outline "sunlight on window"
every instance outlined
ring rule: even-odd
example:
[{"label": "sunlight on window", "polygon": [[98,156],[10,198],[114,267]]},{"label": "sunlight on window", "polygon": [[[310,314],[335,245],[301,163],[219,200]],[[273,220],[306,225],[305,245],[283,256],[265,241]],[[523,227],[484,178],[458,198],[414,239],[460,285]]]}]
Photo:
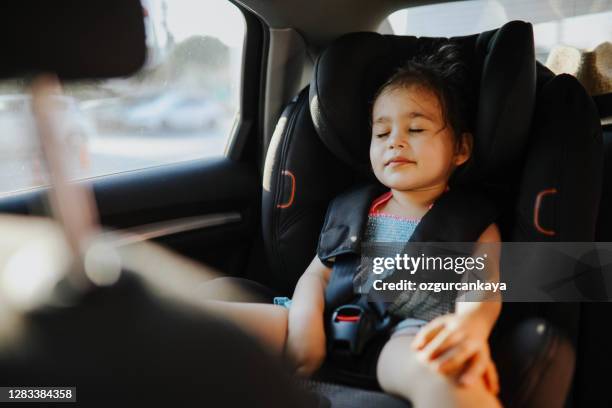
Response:
[{"label": "sunlight on window", "polygon": [[239,26],[235,24],[236,20],[243,18],[238,9],[227,1],[176,0],[171,0],[172,7],[168,11],[168,25],[176,40],[180,41],[192,35],[206,35],[216,37],[228,46],[233,47],[240,47],[244,39],[244,26]]},{"label": "sunlight on window", "polygon": [[395,34],[437,37],[447,37],[473,34],[497,28],[509,21],[516,20],[527,21],[533,23],[537,58],[543,63],[552,48],[556,45],[561,44],[583,49],[591,49],[605,41],[612,41],[612,1],[607,0],[597,1],[583,0],[565,1],[501,0],[469,0],[407,8],[391,14],[388,18]]},{"label": "sunlight on window", "polygon": [[[222,156],[233,126],[239,112],[243,45],[246,28],[244,17],[236,6],[225,0],[142,0],[147,47],[147,62],[139,72],[127,78],[63,83],[62,106],[68,129],[65,136],[73,148],[68,159],[72,169],[71,178],[80,179],[185,161]],[[6,130],[0,137],[0,194],[47,184],[46,177],[31,129],[27,125],[31,120],[27,82],[23,77],[0,82],[0,127]]]}]

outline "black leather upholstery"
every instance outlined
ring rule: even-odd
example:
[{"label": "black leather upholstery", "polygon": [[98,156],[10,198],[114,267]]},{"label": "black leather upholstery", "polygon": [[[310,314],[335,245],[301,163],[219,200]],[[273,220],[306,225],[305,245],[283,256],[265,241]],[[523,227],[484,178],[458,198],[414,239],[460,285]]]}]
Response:
[{"label": "black leather upholstery", "polygon": [[[512,241],[594,241],[596,220],[601,188],[600,182],[603,168],[602,141],[602,133],[598,114],[594,103],[575,77],[564,74],[551,78],[543,83],[538,94],[534,125],[526,159],[523,169],[517,213],[517,220],[512,237]],[[534,225],[534,207],[536,199],[541,192],[552,188],[558,192],[543,196],[538,217],[539,225]]]},{"label": "black leather upholstery", "polygon": [[[516,21],[507,24],[498,30],[453,39],[460,48],[463,59],[472,75],[470,79],[473,98],[479,102],[472,121],[475,132],[475,151],[470,163],[479,170],[468,172],[472,177],[462,176],[463,181],[472,181],[476,177],[484,177],[490,181],[498,183],[520,156],[525,145],[534,104],[536,74],[531,25]],[[341,38],[332,44],[318,59],[310,89],[310,105],[314,126],[325,145],[339,158],[355,169],[369,174],[369,161],[368,150],[370,139],[369,106],[378,87],[406,60],[417,55],[427,53],[436,48],[442,39],[405,36],[382,35],[374,33],[355,33]]]},{"label": "black leather upholstery", "polygon": [[[575,79],[566,75],[557,76],[534,61],[531,25],[513,21],[500,29],[476,35],[454,38],[472,71],[471,85],[478,104],[473,122],[475,127],[475,149],[472,165],[451,182],[480,186],[493,194],[502,214],[498,222],[504,241],[593,241],[601,184],[602,162],[601,128],[593,102]],[[410,56],[427,51],[436,45],[441,39],[390,36],[368,33],[355,33],[339,38],[318,58],[312,82],[283,114],[268,150],[262,206],[265,242],[272,268],[270,282],[280,291],[288,294],[314,255],[327,204],[335,196],[350,187],[372,181],[368,158],[369,131],[368,118],[369,103],[375,91],[391,72]],[[559,329],[555,342],[563,343],[563,335],[573,340],[559,349],[570,349],[577,344],[580,305],[570,304],[506,304],[492,337],[492,346],[496,354],[502,346],[499,340],[520,330],[528,317],[540,317]],[[520,376],[526,385],[512,387],[513,401],[520,401],[521,406],[535,406],[551,385],[537,380],[531,373]],[[567,390],[567,372],[552,387],[563,397]],[[559,358],[572,360],[561,365],[567,370],[573,370],[573,353],[560,353]],[[550,342],[538,342],[534,354],[550,352]]]},{"label": "black leather upholstery", "polygon": [[598,217],[596,236],[596,241],[607,242],[612,242],[612,125],[608,125],[608,127],[603,134],[604,165],[601,202]]},{"label": "black leather upholstery", "polygon": [[[612,350],[609,346],[609,340],[612,336],[612,327],[606,323],[612,314],[612,304],[608,302],[583,304],[580,311],[579,332],[577,354],[576,381],[574,393],[575,406],[612,407],[612,395],[608,390],[609,385],[608,376],[612,359]],[[596,242],[612,242],[612,124],[604,127],[603,138],[604,164],[602,190],[596,233]],[[612,93],[596,98],[601,118],[612,117]]]},{"label": "black leather upholstery", "polygon": [[263,179],[262,206],[262,220],[263,236],[271,270],[266,270],[264,275],[257,278],[282,293],[290,294],[299,278],[315,255],[317,242],[323,220],[329,201],[341,191],[353,183],[352,171],[343,165],[322,143],[313,127],[308,106],[308,91],[306,88],[285,110],[280,118],[268,148]]}]

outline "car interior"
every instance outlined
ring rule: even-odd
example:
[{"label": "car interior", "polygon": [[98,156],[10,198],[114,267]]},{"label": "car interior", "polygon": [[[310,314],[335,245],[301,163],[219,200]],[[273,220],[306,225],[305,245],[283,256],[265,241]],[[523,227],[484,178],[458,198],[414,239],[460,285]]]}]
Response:
[{"label": "car interior", "polygon": [[[224,276],[255,282],[257,300],[270,303],[273,296],[290,296],[317,249],[328,205],[338,193],[372,181],[368,171],[369,105],[376,90],[403,61],[427,52],[440,43],[440,37],[396,34],[389,28],[388,17],[397,10],[448,3],[444,1],[383,0],[312,0],[226,0],[242,14],[245,25],[237,117],[222,156],[175,162],[84,179],[78,183],[91,188],[102,227],[121,233],[137,233]],[[449,36],[459,44],[470,73],[470,88],[478,109],[474,114],[476,147],[473,163],[453,180],[457,185],[480,186],[492,196],[499,212],[499,224],[503,242],[612,242],[612,93],[590,95],[574,75],[557,74],[536,58],[533,23],[510,19],[493,29]],[[177,382],[203,385],[192,379],[202,373],[189,357],[197,354],[216,330],[237,341],[234,346],[211,345],[215,359],[196,360],[211,367],[225,367],[203,390],[212,393],[231,384],[237,390],[244,389],[252,405],[407,407],[410,403],[383,393],[375,380],[346,372],[328,363],[312,378],[296,384],[276,365],[263,358],[240,368],[252,356],[239,351],[258,347],[228,325],[187,314],[177,318],[142,292],[130,296],[131,281],[104,289],[64,315],[49,318],[39,327],[48,333],[42,339],[69,354],[81,344],[98,345],[106,330],[129,330],[140,309],[159,310],[159,321],[144,323],[138,336],[149,340],[163,323],[179,334],[139,343],[127,336],[114,338],[108,346],[117,352],[159,347],[193,337],[180,352],[161,358],[156,370],[175,369]],[[591,302],[505,303],[489,343],[499,370],[503,407],[560,407],[611,406],[605,373],[612,359],[606,322],[611,312],[605,281],[600,296]],[[11,60],[0,72],[1,77],[32,75],[32,71],[56,73],[62,81],[134,76],[145,62],[143,11],[140,1],[95,1],[86,7],[64,1],[35,6],[40,12],[29,16],[30,1],[6,10],[12,21],[5,26],[2,38],[14,38],[19,31],[19,41],[3,41]],[[0,195],[0,213],[29,216],[48,216],[48,185]],[[83,365],[66,365],[97,378],[125,370],[125,379],[138,376],[142,360],[107,365],[83,351],[73,357],[109,370],[96,373]],[[25,365],[51,367],[62,363],[42,354],[12,361],[0,358],[0,371],[24,372]],[[232,399],[227,392],[213,402],[226,406],[240,406],[246,400]],[[74,340],[65,340],[71,330],[91,330]],[[240,375],[256,369],[266,370],[276,376]],[[124,316],[114,324],[106,323],[112,314]],[[197,392],[189,391],[184,397],[201,401]],[[163,387],[167,378],[160,376],[154,384]],[[439,214],[451,214],[450,208],[438,207]],[[612,11],[610,2],[603,2],[602,10]],[[443,235],[432,240],[454,241]],[[97,329],[90,326],[92,321],[102,322]],[[279,391],[273,398],[265,394]],[[7,382],[11,375],[0,375]]]}]

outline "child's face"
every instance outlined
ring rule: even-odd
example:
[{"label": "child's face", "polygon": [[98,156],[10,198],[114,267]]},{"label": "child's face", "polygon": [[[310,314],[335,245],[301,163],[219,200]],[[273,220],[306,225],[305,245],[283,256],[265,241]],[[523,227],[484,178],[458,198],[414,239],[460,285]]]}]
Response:
[{"label": "child's face", "polygon": [[405,88],[399,88],[386,91],[377,98],[373,107],[372,132],[370,151],[371,164],[375,175],[380,182],[390,188],[401,191],[412,190],[420,190],[446,184],[453,170],[469,158],[470,150],[469,142],[463,143],[457,148],[451,127],[445,124],[439,100],[435,93],[422,86],[415,85]]}]

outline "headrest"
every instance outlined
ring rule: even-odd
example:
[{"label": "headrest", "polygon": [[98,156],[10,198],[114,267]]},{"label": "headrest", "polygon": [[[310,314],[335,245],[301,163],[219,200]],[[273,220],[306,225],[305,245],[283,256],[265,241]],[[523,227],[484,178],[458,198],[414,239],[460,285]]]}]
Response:
[{"label": "headrest", "polygon": [[[474,152],[468,168],[462,171],[455,180],[461,182],[471,182],[485,174],[492,179],[509,172],[508,166],[518,160],[526,141],[535,102],[535,90],[536,74],[532,27],[527,22],[513,21],[500,28],[477,35],[450,38],[456,45],[471,75],[470,86],[477,104],[475,117],[470,119],[474,126]],[[368,32],[346,34],[334,42],[318,58],[310,88],[310,107],[314,125],[323,143],[339,158],[354,169],[369,175],[369,148],[370,140],[369,107],[375,92],[394,71],[410,58],[430,52],[447,39],[406,36],[384,35]]]},{"label": "headrest", "polygon": [[599,95],[612,93],[612,42],[603,42],[591,51],[585,51],[567,46],[556,46],[551,52],[547,60],[546,64],[551,70],[557,74],[566,73],[573,75],[580,81],[590,95]]},{"label": "headrest", "polygon": [[146,51],[143,9],[140,0],[60,0],[50,1],[22,0],[4,3],[2,13],[3,19],[0,28],[0,49],[4,58],[0,67],[0,78],[24,75],[30,73],[45,72],[57,74],[61,79],[79,79],[116,77],[129,75],[140,69],[145,60]]}]

